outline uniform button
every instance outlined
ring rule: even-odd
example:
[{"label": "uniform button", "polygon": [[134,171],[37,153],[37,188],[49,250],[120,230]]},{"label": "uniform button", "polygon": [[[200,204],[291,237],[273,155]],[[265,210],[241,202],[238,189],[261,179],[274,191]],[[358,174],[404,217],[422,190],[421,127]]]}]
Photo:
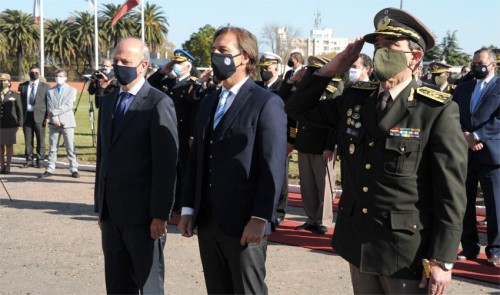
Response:
[{"label": "uniform button", "polygon": [[211,171],[213,170],[209,169],[209,173],[213,172]]},{"label": "uniform button", "polygon": [[170,95],[174,94],[172,93],[174,92],[170,92]]},{"label": "uniform button", "polygon": [[213,144],[213,140],[210,140],[210,144]]},{"label": "uniform button", "polygon": [[416,230],[418,226],[415,224],[413,226],[412,224],[412,228],[415,230]]},{"label": "uniform button", "polygon": [[362,213],[367,214],[368,210],[367,208],[362,208]]},{"label": "uniform button", "polygon": [[209,187],[211,187],[211,183],[209,183]]},{"label": "uniform button", "polygon": [[212,155],[209,155],[209,158],[212,159]]},{"label": "uniform button", "polygon": [[368,145],[371,147],[375,146],[374,145],[374,142],[372,141],[371,143],[370,141]]},{"label": "uniform button", "polygon": [[400,149],[401,152],[404,152],[405,151],[405,147],[403,146],[401,146]]},{"label": "uniform button", "polygon": [[371,164],[366,164],[365,166],[366,170],[372,169],[371,168]]},{"label": "uniform button", "polygon": [[364,193],[365,191],[365,193],[369,191],[368,187],[363,187],[362,189]]},{"label": "uniform button", "polygon": [[181,119],[178,121],[183,122],[183,120]]}]

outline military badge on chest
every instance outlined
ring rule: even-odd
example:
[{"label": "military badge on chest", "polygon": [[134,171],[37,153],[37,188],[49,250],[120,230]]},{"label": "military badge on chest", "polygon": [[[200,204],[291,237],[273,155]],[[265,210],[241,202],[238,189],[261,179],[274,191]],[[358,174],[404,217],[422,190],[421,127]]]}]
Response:
[{"label": "military badge on chest", "polygon": [[[346,133],[350,136],[352,141],[352,137],[356,138],[361,135],[360,134],[360,129],[362,126],[361,117],[360,113],[361,105],[355,105],[354,107],[347,109],[346,116],[347,117],[346,124]],[[355,150],[355,146],[352,142],[348,148],[349,154],[354,154]]]}]

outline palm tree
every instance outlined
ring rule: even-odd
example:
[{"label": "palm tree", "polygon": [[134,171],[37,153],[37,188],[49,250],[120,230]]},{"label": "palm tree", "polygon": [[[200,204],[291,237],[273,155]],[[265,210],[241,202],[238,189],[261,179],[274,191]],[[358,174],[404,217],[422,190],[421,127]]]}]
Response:
[{"label": "palm tree", "polygon": [[[94,21],[94,15],[87,12],[75,12],[74,15],[75,18],[71,25],[72,26],[72,30],[75,35],[75,40],[78,45],[76,49],[77,57],[85,62],[86,60],[91,67],[96,64],[94,58],[95,58]],[[103,34],[99,31],[100,35],[98,38],[100,52],[105,52],[107,44]]]},{"label": "palm tree", "polygon": [[[160,7],[154,4],[150,4],[147,2],[144,8],[144,22],[145,40],[149,47],[151,51],[158,51],[166,39],[166,35],[168,34],[168,28],[169,24],[166,18],[162,12]],[[136,27],[137,33],[140,37],[141,23],[141,11],[136,11],[134,18],[136,22]]]},{"label": "palm tree", "polygon": [[133,36],[135,19],[134,21],[129,14],[124,15],[114,26],[111,25],[112,19],[120,7],[119,5],[109,4],[103,4],[104,9],[99,10],[100,21],[99,22],[99,30],[103,32],[103,36],[106,36],[106,42],[114,48],[118,43],[122,39],[131,36]]},{"label": "palm tree", "polygon": [[25,53],[30,51],[35,52],[39,47],[37,43],[40,39],[38,26],[36,26],[34,17],[19,10],[13,10],[7,9],[0,14],[0,33],[5,36],[7,46],[9,51],[16,52],[17,72],[18,77],[22,77],[22,66]]},{"label": "palm tree", "polygon": [[62,20],[55,19],[47,22],[45,42],[47,54],[47,58],[51,60],[53,64],[65,68],[66,62],[70,65],[71,58],[76,56],[76,50],[77,44],[75,40],[75,35],[71,28],[70,23],[66,20]]}]

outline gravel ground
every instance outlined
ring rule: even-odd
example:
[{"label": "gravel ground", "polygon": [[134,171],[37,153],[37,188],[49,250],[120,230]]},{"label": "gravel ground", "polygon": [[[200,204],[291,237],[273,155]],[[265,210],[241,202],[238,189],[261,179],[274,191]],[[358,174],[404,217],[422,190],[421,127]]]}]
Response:
[{"label": "gravel ground", "polygon": [[[105,294],[103,266],[103,257],[100,242],[100,233],[93,210],[93,189],[94,173],[82,171],[80,179],[72,179],[67,169],[58,169],[53,177],[46,179],[36,179],[37,174],[43,173],[43,169],[12,167],[12,175],[2,175],[2,181],[13,200],[11,203],[4,187],[0,187],[0,294]],[[266,280],[271,294],[351,294],[352,290],[347,263],[336,255],[281,244],[269,243],[267,266],[268,273]],[[174,226],[169,226],[169,231],[166,249],[166,291],[171,294],[205,294],[204,280],[199,256],[196,236],[190,239],[183,238]],[[499,286],[455,277],[448,294],[500,294]],[[291,213],[289,217],[295,220],[304,221],[302,208],[290,208]]]}]

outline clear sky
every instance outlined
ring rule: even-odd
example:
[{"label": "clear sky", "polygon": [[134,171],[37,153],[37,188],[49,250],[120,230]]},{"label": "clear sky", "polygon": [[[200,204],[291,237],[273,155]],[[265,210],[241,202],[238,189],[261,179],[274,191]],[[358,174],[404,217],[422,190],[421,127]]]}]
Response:
[{"label": "clear sky", "polygon": [[[307,37],[314,25],[315,12],[320,11],[322,28],[333,28],[334,37],[354,38],[374,31],[373,18],[378,11],[387,7],[400,7],[401,1],[403,1],[403,8],[416,16],[433,31],[437,38],[437,43],[441,42],[447,31],[457,31],[459,45],[466,53],[471,54],[482,46],[494,45],[500,48],[500,0],[234,0],[186,0],[182,1],[160,0],[148,0],[147,2],[160,6],[169,22],[169,33],[167,38],[179,48],[195,31],[207,24],[217,27],[227,24],[244,27],[260,38],[263,26],[272,23],[298,28],[302,37]],[[91,11],[86,0],[42,0],[44,5],[44,18],[52,18],[65,19],[75,11]],[[13,9],[33,13],[33,0],[0,0],[0,10]],[[126,0],[97,0],[99,5],[105,3],[123,4]],[[373,50],[373,46],[367,43],[362,51],[371,54]]]}]

